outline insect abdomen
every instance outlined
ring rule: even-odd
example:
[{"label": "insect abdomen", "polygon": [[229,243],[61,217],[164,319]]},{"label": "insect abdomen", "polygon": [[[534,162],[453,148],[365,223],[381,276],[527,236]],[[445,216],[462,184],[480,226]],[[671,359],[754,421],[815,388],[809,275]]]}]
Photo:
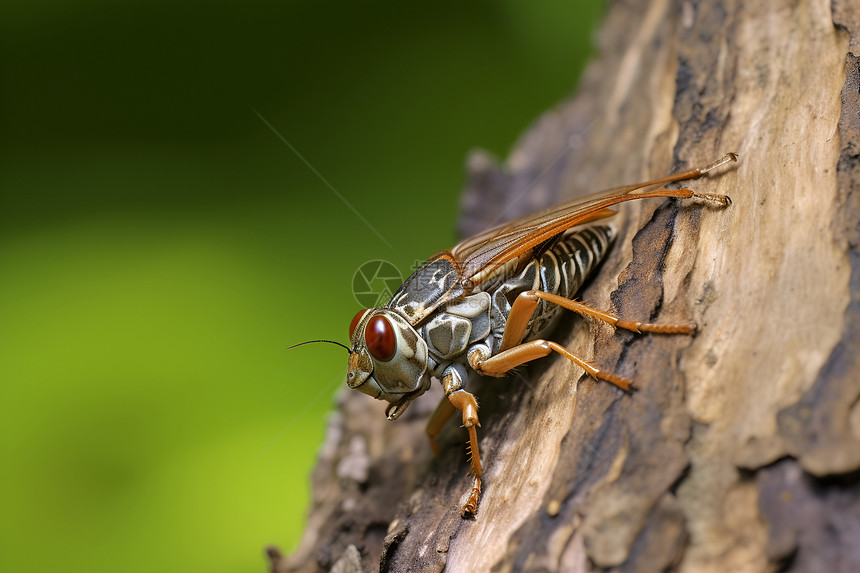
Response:
[{"label": "insect abdomen", "polygon": [[[507,280],[492,293],[491,319],[496,343],[500,342],[513,302],[520,293],[530,290],[537,290],[573,299],[585,280],[605,255],[614,238],[614,230],[611,226],[601,225],[578,230],[564,236],[538,259],[532,260],[520,274]],[[554,320],[559,314],[560,306],[540,300],[524,335],[523,342],[543,337],[554,327]]]},{"label": "insect abdomen", "polygon": [[561,238],[558,243],[543,255],[540,260],[541,273],[540,290],[568,298],[573,298],[591,272],[604,257],[614,238],[614,229],[606,224],[579,230]]}]

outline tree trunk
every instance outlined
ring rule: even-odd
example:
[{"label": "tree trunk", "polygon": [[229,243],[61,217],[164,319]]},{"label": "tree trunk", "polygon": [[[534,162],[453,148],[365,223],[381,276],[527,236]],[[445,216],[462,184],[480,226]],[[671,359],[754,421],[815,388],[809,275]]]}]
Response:
[{"label": "tree trunk", "polygon": [[464,199],[463,232],[596,190],[706,164],[728,151],[739,152],[740,164],[685,184],[697,191],[730,195],[734,205],[721,210],[688,201],[652,200],[627,203],[615,219],[619,234],[614,247],[581,298],[630,320],[699,323],[697,336],[633,335],[567,314],[554,339],[605,369],[636,381],[638,390],[630,395],[607,383],[593,381],[563,357],[551,356],[504,380],[469,380],[481,401],[479,436],[486,487],[475,519],[459,517],[468,484],[463,430],[451,421],[441,435],[442,455],[432,456],[423,428],[442,391],[418,400],[394,424],[384,420],[384,405],[356,392],[343,395],[313,475],[313,507],[300,549],[287,558],[271,547],[272,571],[590,571],[860,571],[860,192],[860,57],[860,8],[855,0],[696,1],[630,0],[612,3],[600,39],[598,59],[588,67],[576,98],[545,114],[527,133],[502,168],[478,153],[470,160],[470,183]]}]

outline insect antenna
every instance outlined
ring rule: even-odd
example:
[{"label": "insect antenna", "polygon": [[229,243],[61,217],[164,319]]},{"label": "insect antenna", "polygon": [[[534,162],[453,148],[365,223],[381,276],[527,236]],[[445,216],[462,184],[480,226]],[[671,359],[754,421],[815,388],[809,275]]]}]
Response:
[{"label": "insect antenna", "polygon": [[300,346],[312,343],[329,343],[337,345],[342,347],[346,349],[348,353],[352,352],[350,348],[343,344],[335,341],[327,340],[319,339],[321,340],[314,340],[302,342],[288,347],[285,349],[288,350]]}]

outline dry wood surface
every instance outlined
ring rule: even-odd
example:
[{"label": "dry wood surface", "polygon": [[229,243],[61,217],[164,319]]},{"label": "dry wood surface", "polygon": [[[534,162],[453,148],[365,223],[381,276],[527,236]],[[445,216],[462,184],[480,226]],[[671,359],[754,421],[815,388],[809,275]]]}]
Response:
[{"label": "dry wood surface", "polygon": [[468,486],[463,430],[452,420],[441,434],[442,454],[434,458],[422,432],[442,390],[415,401],[399,421],[386,422],[382,404],[356,392],[343,394],[313,475],[313,506],[302,545],[289,557],[270,547],[272,572],[444,571],[860,571],[860,57],[860,4],[847,0],[712,1],[630,0],[612,2],[600,36],[596,60],[587,68],[576,97],[540,117],[501,166],[480,152],[470,157],[462,233],[475,233],[501,216],[513,217],[602,188],[639,181],[707,163],[728,151],[738,151],[741,161],[685,185],[699,192],[729,194],[734,205],[721,210],[688,201],[658,199],[628,203],[614,220],[620,232],[614,247],[581,298],[630,320],[699,323],[697,336],[636,335],[567,315],[556,335],[557,341],[605,369],[635,380],[638,390],[628,395],[610,384],[593,381],[561,356],[544,359],[504,380],[469,380],[481,403],[480,449],[485,466],[485,489],[476,518],[463,520],[459,510]]}]

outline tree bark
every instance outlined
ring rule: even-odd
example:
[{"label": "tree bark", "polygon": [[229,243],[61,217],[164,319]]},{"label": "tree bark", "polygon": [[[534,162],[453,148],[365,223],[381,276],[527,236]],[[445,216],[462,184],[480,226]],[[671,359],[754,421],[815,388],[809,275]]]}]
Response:
[{"label": "tree bark", "polygon": [[592,379],[562,357],[549,357],[504,380],[469,380],[481,400],[480,447],[485,470],[485,490],[475,519],[461,519],[459,510],[469,486],[463,430],[451,421],[440,437],[443,453],[434,458],[422,432],[442,391],[416,401],[398,422],[386,422],[383,405],[357,393],[343,394],[313,475],[313,506],[302,545],[288,558],[269,548],[272,572],[351,571],[860,571],[860,103],[860,8],[854,0],[697,1],[629,0],[612,3],[600,37],[598,57],[586,70],[577,97],[546,114],[526,133],[503,167],[481,154],[472,156],[462,219],[464,233],[593,191],[706,164],[728,151],[739,152],[740,164],[685,184],[699,192],[728,194],[735,203],[725,211],[677,199],[628,202],[614,221],[620,233],[613,248],[581,298],[630,320],[699,323],[697,336],[634,335],[567,315],[554,339],[605,369],[635,380],[638,390],[631,394]]}]

